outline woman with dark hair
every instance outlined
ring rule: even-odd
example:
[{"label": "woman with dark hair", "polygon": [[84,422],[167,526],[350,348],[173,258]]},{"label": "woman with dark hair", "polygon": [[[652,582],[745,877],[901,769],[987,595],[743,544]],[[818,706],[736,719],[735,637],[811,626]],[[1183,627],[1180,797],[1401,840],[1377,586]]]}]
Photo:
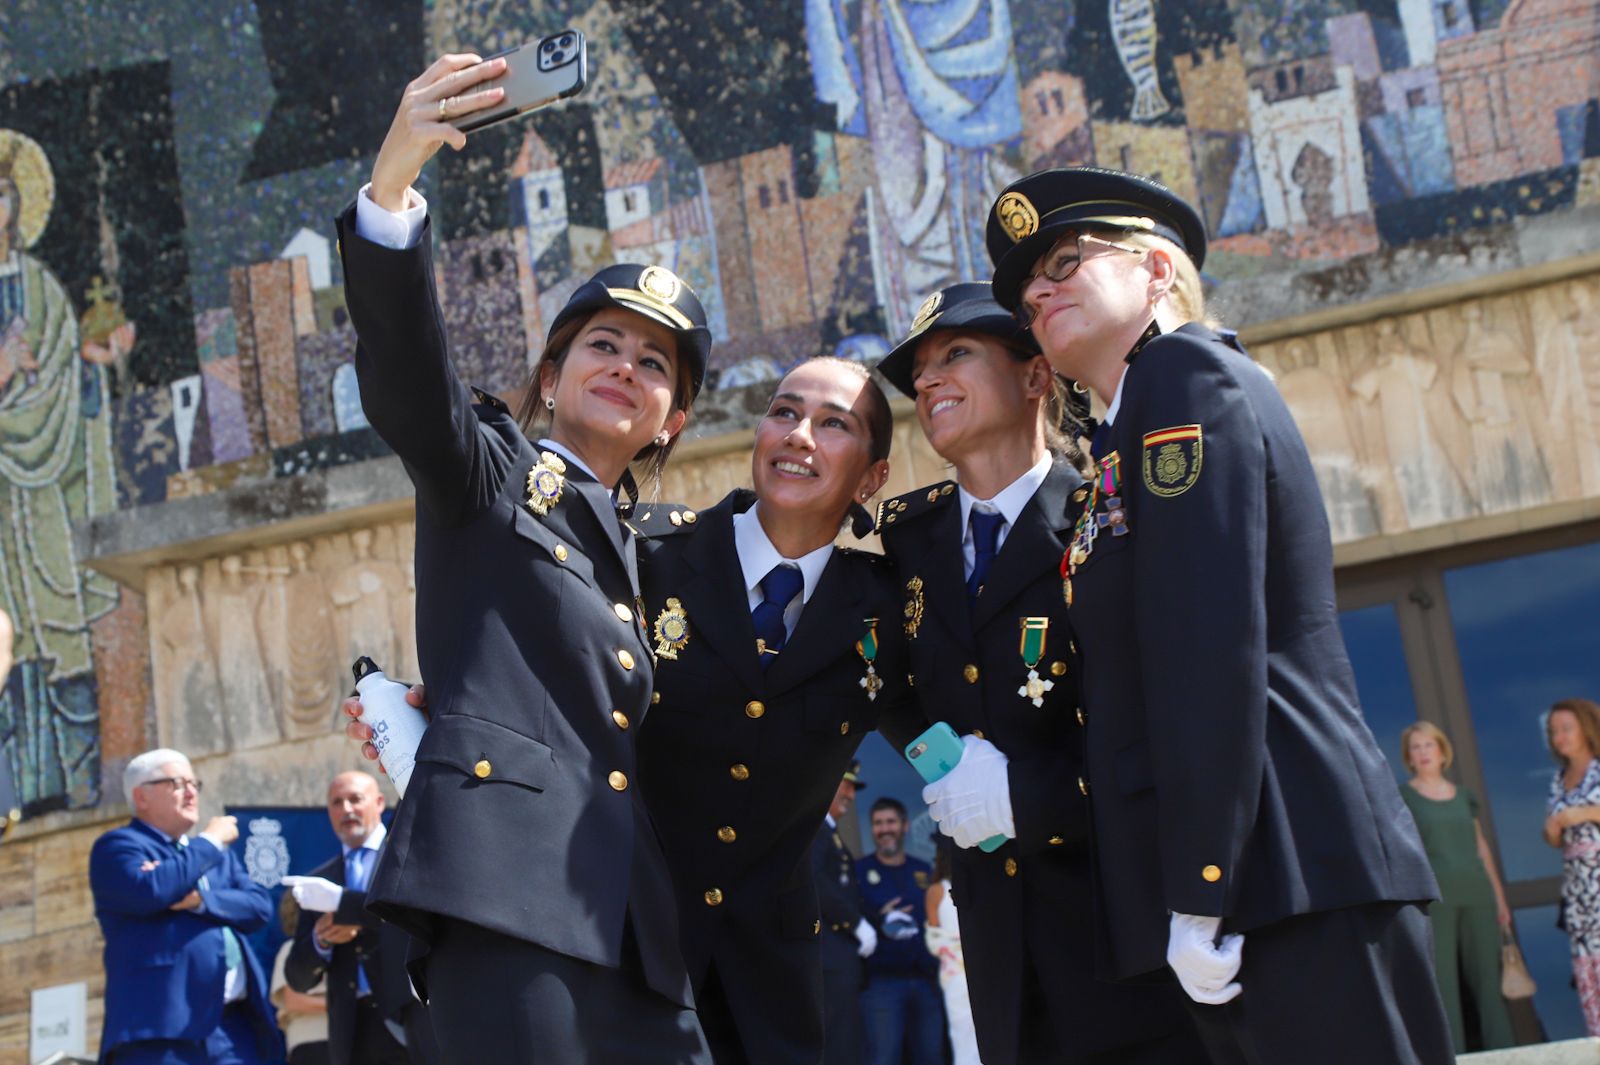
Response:
[{"label": "woman with dark hair", "polygon": [[[952,856],[951,895],[960,913],[962,946],[978,1047],[985,1065],[1056,1062],[1157,1063],[1204,1060],[1175,988],[1118,986],[1095,979],[1098,923],[1088,846],[1088,799],[1074,783],[1084,778],[1078,648],[1056,567],[1089,491],[1073,460],[1082,456],[1066,433],[1069,391],[1011,315],[995,302],[988,285],[967,283],[936,292],[917,312],[909,335],[878,365],[886,380],[915,400],[917,421],[933,449],[954,468],[955,481],[929,486],[882,504],[879,523],[886,550],[899,569],[915,696],[926,720],[947,722],[963,738],[964,752],[956,768],[923,792],[940,827],[959,847]],[[991,851],[975,845],[993,835],[1004,841]]]},{"label": "woman with dark hair", "polygon": [[1570,698],[1557,701],[1549,712],[1546,727],[1548,745],[1559,767],[1552,781],[1543,835],[1547,843],[1563,851],[1563,889],[1562,922],[1570,939],[1574,979],[1590,1036],[1600,1036],[1600,757],[1600,706],[1588,699]]},{"label": "woman with dark hair", "polygon": [[708,1057],[681,955],[668,868],[636,780],[635,735],[613,721],[643,722],[653,691],[653,658],[640,615],[634,538],[619,521],[614,498],[634,462],[664,461],[704,377],[710,341],[701,304],[690,288],[662,266],[617,265],[578,287],[553,322],[516,417],[498,400],[459,381],[448,355],[429,247],[425,205],[412,189],[421,167],[444,142],[462,148],[464,136],[443,119],[491,105],[501,90],[470,90],[503,71],[504,60],[446,55],[410,84],[366,186],[337,221],[363,406],[372,425],[404,461],[417,493],[418,656],[432,696],[433,718],[368,892],[370,908],[409,931],[422,949],[411,973],[427,1000],[444,1062],[510,1061],[705,1062]]},{"label": "woman with dark hair", "polygon": [[1281,394],[1231,335],[1206,325],[1199,276],[1207,242],[1199,213],[1161,184],[1136,175],[1088,167],[1038,172],[1003,189],[992,210],[987,235],[997,301],[1018,313],[1056,371],[1088,386],[1107,407],[1093,443],[1096,466],[1085,503],[1058,559],[1061,589],[1083,650],[1085,733],[1099,907],[1107,929],[1109,975],[1129,980],[1173,971],[1187,994],[1212,1059],[1220,1063],[1383,1061],[1400,1065],[1454,1060],[1434,975],[1424,904],[1438,895],[1427,858],[1389,767],[1362,717],[1336,614],[1329,525],[1306,449]]}]

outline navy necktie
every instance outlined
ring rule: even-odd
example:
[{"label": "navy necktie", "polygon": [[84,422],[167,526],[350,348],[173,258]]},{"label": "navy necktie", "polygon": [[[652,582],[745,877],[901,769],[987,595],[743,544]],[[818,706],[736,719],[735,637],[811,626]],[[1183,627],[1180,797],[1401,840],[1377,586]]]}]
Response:
[{"label": "navy necktie", "polygon": [[1000,530],[1005,522],[1004,515],[997,513],[986,513],[974,507],[969,517],[974,547],[974,565],[966,584],[970,600],[975,602],[996,555]]},{"label": "navy necktie", "polygon": [[784,614],[789,604],[803,589],[804,579],[800,569],[792,564],[782,563],[775,567],[761,580],[760,585],[764,598],[753,610],[752,617],[756,634],[767,652],[759,656],[761,667],[766,668],[783,647],[787,637]]},{"label": "navy necktie", "polygon": [[1102,420],[1093,433],[1091,440],[1091,450],[1093,458],[1097,461],[1104,458],[1110,445],[1112,432],[1112,423]]},{"label": "navy necktie", "polygon": [[[349,851],[345,857],[346,870],[345,885],[353,891],[366,891],[369,872],[368,862],[371,852],[365,848],[358,847]],[[358,997],[370,994],[370,985],[363,966],[357,963],[357,983]]]}]

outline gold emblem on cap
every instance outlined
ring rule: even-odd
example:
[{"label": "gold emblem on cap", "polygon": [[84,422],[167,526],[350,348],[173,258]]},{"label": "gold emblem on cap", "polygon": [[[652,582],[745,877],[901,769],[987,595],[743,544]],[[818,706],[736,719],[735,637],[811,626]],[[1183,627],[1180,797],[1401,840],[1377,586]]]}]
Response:
[{"label": "gold emblem on cap", "polygon": [[926,298],[915,313],[910,329],[910,336],[918,335],[927,329],[937,317],[941,309],[943,301],[943,295],[942,291],[936,291]]},{"label": "gold emblem on cap", "polygon": [[1018,242],[1032,235],[1039,229],[1039,214],[1029,199],[1020,193],[1013,191],[1002,195],[995,207],[996,217],[1004,231],[1014,242]]},{"label": "gold emblem on cap", "polygon": [[678,598],[667,598],[665,607],[654,622],[653,631],[656,642],[655,653],[661,658],[677,661],[678,653],[688,644],[690,635],[688,618]]},{"label": "gold emblem on cap", "polygon": [[527,505],[538,515],[545,516],[560,499],[564,486],[565,462],[552,451],[541,451],[539,461],[532,466],[527,477]]},{"label": "gold emblem on cap", "polygon": [[638,279],[636,287],[642,292],[667,304],[674,304],[682,288],[682,282],[675,274],[663,267],[652,265],[645,268]]}]

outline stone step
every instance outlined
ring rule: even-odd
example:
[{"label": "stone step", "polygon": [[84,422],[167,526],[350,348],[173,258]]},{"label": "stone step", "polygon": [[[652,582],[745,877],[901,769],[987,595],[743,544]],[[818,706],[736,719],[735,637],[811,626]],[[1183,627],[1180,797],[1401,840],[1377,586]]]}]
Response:
[{"label": "stone step", "polygon": [[1458,1065],[1600,1065],[1600,1039],[1587,1038],[1508,1049],[1473,1053],[1457,1056]]}]

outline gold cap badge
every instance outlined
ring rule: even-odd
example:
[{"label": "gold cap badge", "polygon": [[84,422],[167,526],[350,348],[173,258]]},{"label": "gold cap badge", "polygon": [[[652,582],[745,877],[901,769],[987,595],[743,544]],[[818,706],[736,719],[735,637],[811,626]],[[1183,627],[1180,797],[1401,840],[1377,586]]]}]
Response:
[{"label": "gold cap badge", "polygon": [[928,328],[937,317],[943,302],[943,295],[942,291],[936,291],[926,298],[916,312],[910,327],[910,335],[915,336],[920,334]]},{"label": "gold cap badge", "polygon": [[642,292],[669,305],[674,304],[682,288],[682,283],[678,277],[669,270],[659,266],[652,265],[645,268],[638,279],[637,288]]},{"label": "gold cap badge", "polygon": [[1008,192],[1000,198],[995,207],[996,217],[1005,232],[1014,242],[1018,242],[1032,235],[1039,229],[1039,214],[1027,197],[1017,192]]}]

